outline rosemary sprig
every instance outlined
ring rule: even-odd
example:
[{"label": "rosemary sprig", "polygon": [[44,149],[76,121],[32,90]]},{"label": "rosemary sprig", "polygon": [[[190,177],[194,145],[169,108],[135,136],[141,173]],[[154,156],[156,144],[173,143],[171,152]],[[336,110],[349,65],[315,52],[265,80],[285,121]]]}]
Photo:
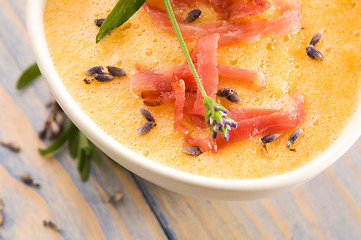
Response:
[{"label": "rosemary sprig", "polygon": [[49,147],[45,149],[39,149],[39,151],[42,155],[46,155],[54,152],[67,143],[69,149],[70,155],[78,160],[77,165],[78,170],[82,181],[86,181],[88,178],[90,170],[91,160],[94,159],[99,167],[101,163],[97,147],[87,139],[87,137],[71,122],[66,130],[62,132],[62,133],[59,137],[55,139]]},{"label": "rosemary sprig", "polygon": [[[86,181],[88,178],[90,170],[91,161],[93,158],[98,166],[102,165],[101,164],[100,153],[99,155],[100,150],[92,143],[88,140],[84,134],[71,122],[70,122],[68,127],[52,142],[52,144],[45,149],[39,149],[40,154],[47,155],[53,153],[66,144],[67,144],[69,149],[70,155],[74,158],[78,160],[78,170],[82,181]],[[18,89],[22,89],[37,78],[40,74],[36,62],[27,69],[25,71],[18,80],[17,83]]]},{"label": "rosemary sprig", "polygon": [[76,132],[76,128],[74,124],[72,123],[70,123],[69,127],[57,138],[53,141],[53,142],[48,148],[44,149],[39,149],[40,154],[45,155],[52,153],[59,149],[60,147],[64,145],[64,143],[72,137]]},{"label": "rosemary sprig", "polygon": [[[229,131],[233,128],[237,128],[237,123],[232,119],[228,116],[228,112],[223,106],[219,104],[214,102],[212,98],[207,95],[200,80],[187,48],[181,33],[172,8],[171,4],[169,0],[163,0],[164,5],[171,22],[171,23],[180,46],[198,86],[203,98],[203,103],[206,109],[205,114],[205,118],[206,122],[210,127],[211,137],[215,139],[219,131],[225,140],[228,141],[229,139]],[[127,2],[127,5],[133,4],[134,5],[133,9],[144,4],[144,0],[132,1],[128,1],[119,0],[115,7],[108,16],[105,21],[110,26],[120,26],[120,22],[125,23],[135,12],[132,14],[124,14],[118,9],[118,4],[125,2]],[[101,38],[98,39],[99,33],[97,37],[97,42],[101,40],[105,35],[103,34]],[[114,29],[107,27],[108,31],[107,34]],[[121,21],[117,20],[116,16],[123,20]],[[111,22],[115,22],[112,25]]]}]

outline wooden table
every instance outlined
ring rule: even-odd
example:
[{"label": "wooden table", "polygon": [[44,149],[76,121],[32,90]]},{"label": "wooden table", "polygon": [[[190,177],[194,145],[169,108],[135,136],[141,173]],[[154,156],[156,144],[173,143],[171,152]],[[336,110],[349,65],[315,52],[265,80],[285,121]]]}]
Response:
[{"label": "wooden table", "polygon": [[[0,0],[0,113],[0,140],[10,140],[20,144],[23,150],[17,154],[0,147],[0,197],[4,202],[5,223],[0,228],[0,239],[10,240],[25,239],[159,239],[336,239],[361,239],[361,145],[359,141],[335,164],[314,180],[292,191],[283,193],[264,200],[247,202],[222,202],[202,200],[179,195],[165,190],[134,175],[111,161],[105,160],[100,168],[93,165],[89,181],[84,183],[79,180],[75,162],[65,149],[50,157],[41,157],[36,149],[46,145],[38,138],[37,133],[43,125],[49,111],[45,106],[50,94],[44,80],[39,80],[23,91],[15,90],[15,82],[20,73],[34,61],[25,29],[25,0]],[[41,183],[41,188],[32,188],[19,181],[19,174],[26,172]],[[115,204],[108,203],[105,199],[120,189],[124,195],[123,199]],[[52,220],[62,229],[59,233],[43,226],[42,220]]]}]

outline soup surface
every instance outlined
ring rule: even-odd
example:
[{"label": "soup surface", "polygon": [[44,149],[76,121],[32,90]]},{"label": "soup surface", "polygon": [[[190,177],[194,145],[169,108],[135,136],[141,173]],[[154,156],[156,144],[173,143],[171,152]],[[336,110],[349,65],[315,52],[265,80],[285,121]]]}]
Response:
[{"label": "soup surface", "polygon": [[[182,64],[185,60],[175,37],[157,26],[143,8],[138,12],[124,25],[96,44],[95,37],[99,29],[94,23],[95,18],[105,18],[115,4],[117,0],[47,0],[45,12],[45,33],[50,53],[60,77],[70,94],[90,118],[103,130],[126,147],[153,160],[176,169],[199,175],[223,178],[256,178],[280,174],[292,170],[309,162],[333,143],[356,110],[360,98],[361,64],[361,3],[356,0],[302,0],[302,22],[303,28],[294,34],[274,37],[263,37],[260,41],[250,44],[240,43],[219,47],[217,52],[218,63],[263,72],[266,78],[266,87],[258,91],[250,87],[232,81],[220,80],[219,87],[230,87],[238,93],[243,100],[237,106],[248,108],[273,108],[286,110],[292,106],[292,94],[297,93],[304,97],[306,115],[300,126],[304,132],[294,145],[297,151],[290,151],[285,147],[292,130],[283,133],[279,139],[267,145],[269,157],[262,152],[260,139],[253,139],[234,143],[214,153],[205,152],[196,158],[182,153],[184,144],[183,133],[173,129],[174,115],[174,103],[169,103],[156,107],[147,107],[155,118],[157,126],[144,136],[137,136],[137,129],[146,121],[138,109],[144,105],[140,94],[130,91],[130,79],[135,70],[136,65],[152,69],[178,64]],[[127,71],[127,76],[104,83],[94,81],[90,84],[84,84],[85,70],[97,65],[121,67]],[[316,61],[306,55],[305,50],[314,34],[323,30],[323,38],[315,47],[324,54],[325,61]],[[216,16],[208,6],[199,5],[203,12],[198,22],[214,20]],[[224,100],[220,100],[225,107],[235,106]],[[187,42],[188,48],[194,48],[196,42]],[[203,131],[199,130],[200,135],[205,136]]]}]

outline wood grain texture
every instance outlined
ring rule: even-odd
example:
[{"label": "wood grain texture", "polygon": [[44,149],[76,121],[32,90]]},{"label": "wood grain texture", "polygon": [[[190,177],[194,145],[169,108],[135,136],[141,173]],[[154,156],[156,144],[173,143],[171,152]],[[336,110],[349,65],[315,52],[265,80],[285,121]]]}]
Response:
[{"label": "wood grain texture", "polygon": [[[45,104],[50,95],[49,91],[44,81],[38,81],[23,91],[16,91],[15,82],[21,71],[34,61],[28,41],[24,25],[24,15],[25,5],[23,1],[0,1],[0,18],[6,26],[0,28],[0,70],[2,74],[0,78],[0,107],[2,114],[0,114],[0,139],[13,141],[21,145],[22,150],[19,154],[15,154],[3,148],[0,149],[0,183],[1,187],[0,196],[5,202],[5,224],[0,229],[0,235],[5,239],[143,239],[161,239],[165,238],[164,232],[136,185],[131,174],[105,158],[101,167],[92,169],[90,180],[86,184],[80,181],[76,168],[76,164],[65,149],[61,150],[53,157],[41,157],[36,149],[44,146],[37,135],[48,114]],[[24,172],[28,174],[41,183],[41,188],[33,189],[20,182],[18,175]],[[113,205],[107,202],[108,197],[120,189],[126,195],[121,202]],[[60,234],[54,232],[42,226],[42,220],[53,220],[62,230]]]},{"label": "wood grain texture", "polygon": [[[130,173],[111,161],[104,159],[101,168],[93,166],[88,183],[82,183],[79,179],[75,161],[71,159],[66,149],[62,149],[53,156],[43,157],[38,154],[37,149],[45,144],[36,136],[48,114],[45,104],[51,95],[44,81],[39,80],[23,91],[16,91],[15,81],[23,69],[34,61],[25,30],[25,0],[0,0],[0,20],[2,24],[0,32],[0,139],[18,142],[22,146],[22,150],[18,155],[0,147],[0,196],[4,201],[5,224],[0,227],[0,239],[10,240],[15,239],[136,239],[308,239],[347,239],[361,239],[361,145],[360,140],[334,165],[312,181],[289,192],[282,193],[260,201],[240,202],[224,202],[195,199],[167,191]],[[19,174],[26,172],[42,184],[38,190],[25,185],[19,181]],[[111,204],[106,201],[110,195],[119,190],[123,192],[124,198],[116,204]],[[42,226],[42,220],[53,220],[61,229],[60,234]]]},{"label": "wood grain texture", "polygon": [[[153,206],[166,228],[174,239],[188,239],[195,232],[204,239],[361,239],[360,187],[361,181],[357,176],[352,176],[352,172],[360,174],[360,172],[353,170],[357,162],[360,166],[360,152],[356,159],[345,156],[321,175],[310,182],[289,192],[282,193],[264,200],[239,203],[240,202],[222,202],[202,200],[184,197],[165,190],[139,178],[140,185],[152,200]],[[340,168],[349,168],[339,173]],[[187,221],[186,225],[181,223]],[[346,181],[351,181],[349,185]]]},{"label": "wood grain texture", "polygon": [[[89,182],[85,183],[80,182],[74,161],[69,158],[67,153],[61,154],[58,161],[52,157],[45,158],[39,155],[37,148],[43,146],[27,119],[12,101],[10,97],[0,87],[0,108],[8,114],[0,116],[0,122],[2,129],[1,138],[14,140],[22,146],[22,152],[14,157],[14,154],[6,150],[1,153],[1,163],[15,179],[23,172],[28,174],[41,183],[41,188],[36,190],[40,198],[47,203],[45,207],[50,209],[58,217],[54,220],[61,227],[63,223],[67,230],[62,233],[63,238],[88,239],[101,239],[121,237],[125,239],[136,237],[142,238],[145,232],[153,233],[156,240],[162,237],[162,231],[156,221],[138,190],[134,188],[131,176],[118,167],[114,168],[113,163],[104,161],[102,170],[106,177],[107,186],[103,186],[103,177],[97,179],[97,175],[93,174]],[[107,203],[106,198],[117,190],[122,190],[127,197],[123,204],[119,205],[123,210],[114,210],[116,206]],[[29,221],[27,228],[31,231],[45,219],[40,217],[32,208],[28,208],[23,214],[31,214],[39,221]],[[29,207],[27,201],[33,199],[32,195],[24,198],[20,198],[16,201],[4,201],[16,204],[24,204]],[[65,165],[70,163],[69,169],[71,176],[60,163]],[[4,185],[11,181],[3,179]],[[104,231],[111,228],[113,231]],[[99,224],[99,219],[103,220]]]}]

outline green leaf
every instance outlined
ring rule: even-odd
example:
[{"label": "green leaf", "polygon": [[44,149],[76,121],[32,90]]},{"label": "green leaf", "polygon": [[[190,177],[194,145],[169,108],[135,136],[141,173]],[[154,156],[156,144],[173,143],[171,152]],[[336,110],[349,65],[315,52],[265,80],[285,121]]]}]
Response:
[{"label": "green leaf", "polygon": [[46,155],[52,153],[58,149],[69,139],[75,134],[76,134],[77,129],[75,125],[72,122],[67,129],[63,132],[62,133],[48,148],[44,149],[39,149],[40,154],[42,155]]},{"label": "green leaf", "polygon": [[117,4],[115,6],[112,10],[107,17],[99,30],[99,32],[96,37],[96,41],[97,43],[103,38],[111,32],[111,31],[125,23],[128,19],[134,15],[145,2],[147,0],[118,0]]},{"label": "green leaf", "polygon": [[83,133],[79,131],[79,137],[78,148],[84,150],[88,149],[90,146],[89,140],[87,138]]},{"label": "green leaf", "polygon": [[93,143],[92,146],[92,155],[95,161],[99,168],[100,166],[101,168],[101,159],[97,148]]},{"label": "green leaf", "polygon": [[78,170],[82,181],[86,181],[88,178],[89,173],[90,169],[90,164],[91,158],[93,151],[93,147],[92,145],[85,135],[79,131],[78,146],[79,151],[78,154]]},{"label": "green leaf", "polygon": [[85,160],[85,152],[80,149],[79,154],[78,152],[78,157],[77,168],[79,172],[80,173],[83,167]]},{"label": "green leaf", "polygon": [[79,154],[78,163],[78,169],[80,176],[80,177],[82,181],[86,181],[88,178],[90,170],[90,156],[89,151],[86,151],[86,149],[81,149]]},{"label": "green leaf", "polygon": [[40,76],[41,76],[41,73],[36,63],[34,63],[25,70],[21,75],[17,81],[16,87],[18,90],[22,89],[28,85],[33,81]]},{"label": "green leaf", "polygon": [[68,144],[69,148],[70,155],[74,158],[77,158],[79,151],[79,137],[80,131],[78,130],[69,140]]},{"label": "green leaf", "polygon": [[81,179],[83,182],[87,181],[90,171],[90,158],[89,156],[85,158],[85,161],[82,169],[81,170],[80,175]]}]

